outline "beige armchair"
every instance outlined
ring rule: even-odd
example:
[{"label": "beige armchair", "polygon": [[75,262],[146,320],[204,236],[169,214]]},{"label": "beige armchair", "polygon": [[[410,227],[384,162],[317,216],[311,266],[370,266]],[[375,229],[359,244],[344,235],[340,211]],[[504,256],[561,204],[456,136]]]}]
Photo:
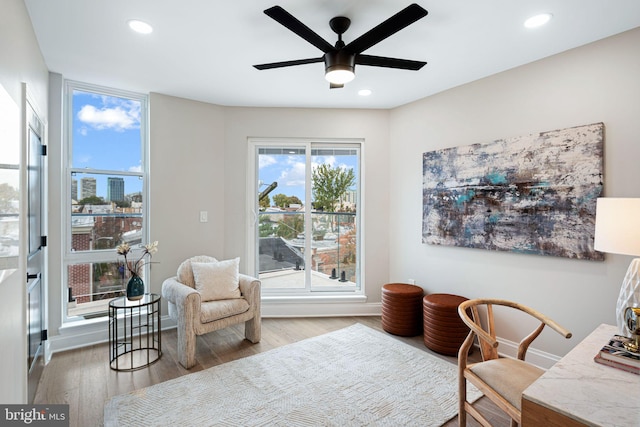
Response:
[{"label": "beige armchair", "polygon": [[197,290],[191,262],[204,263],[216,262],[215,258],[204,256],[198,256],[189,259],[182,263],[178,269],[177,276],[164,280],[162,287],[162,296],[168,301],[168,315],[177,322],[178,355],[180,363],[188,369],[195,365],[196,337],[235,324],[245,322],[245,338],[254,343],[261,340],[261,282],[255,278],[242,274],[238,274],[240,297],[236,298],[207,301],[203,301],[201,293]]}]

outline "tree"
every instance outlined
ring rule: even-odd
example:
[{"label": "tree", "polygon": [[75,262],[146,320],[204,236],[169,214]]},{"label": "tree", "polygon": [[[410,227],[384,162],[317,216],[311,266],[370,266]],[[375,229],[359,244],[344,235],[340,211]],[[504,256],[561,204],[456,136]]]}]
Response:
[{"label": "tree", "polygon": [[287,203],[288,199],[289,198],[285,195],[281,193],[280,193],[273,196],[273,201],[274,205],[279,207],[281,208],[285,208],[289,205]]},{"label": "tree", "polygon": [[79,201],[78,204],[83,205],[102,205],[106,203],[102,197],[94,196],[89,196]]},{"label": "tree", "polygon": [[313,185],[312,191],[314,200],[314,205],[316,209],[321,209],[328,212],[335,212],[340,207],[339,203],[346,193],[355,183],[355,174],[352,168],[347,169],[339,167],[332,168],[327,164],[321,164],[313,169],[312,173]]},{"label": "tree", "polygon": [[289,201],[288,199],[289,206],[292,204],[298,204],[302,205],[302,201],[296,196],[289,196]]},{"label": "tree", "polygon": [[18,190],[11,186],[7,183],[2,183],[0,186],[0,212],[5,213],[18,213],[19,194]]},{"label": "tree", "polygon": [[281,193],[273,196],[273,201],[275,205],[283,209],[288,207],[292,204],[302,204],[301,200],[296,196],[287,196]]},{"label": "tree", "polygon": [[260,210],[268,208],[272,205],[271,204],[270,198],[267,194],[266,196],[259,200],[259,207],[262,209]]},{"label": "tree", "polygon": [[280,221],[278,221],[278,225],[276,231],[276,236],[282,237],[286,239],[290,239],[294,238],[299,234],[303,232],[304,228],[304,217],[300,214],[290,214],[292,215],[287,215]]}]

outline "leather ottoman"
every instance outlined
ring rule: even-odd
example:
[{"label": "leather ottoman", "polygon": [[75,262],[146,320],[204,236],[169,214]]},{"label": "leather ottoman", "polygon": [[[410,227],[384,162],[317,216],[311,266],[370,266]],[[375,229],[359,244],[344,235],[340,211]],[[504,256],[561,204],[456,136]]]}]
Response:
[{"label": "leather ottoman", "polygon": [[469,329],[460,318],[457,311],[458,305],[468,299],[461,296],[443,293],[426,295],[423,299],[423,329],[424,343],[427,348],[439,353],[452,356],[456,356],[460,347],[469,333]]},{"label": "leather ottoman", "polygon": [[422,334],[422,320],[423,312],[421,303],[424,292],[421,287],[414,285],[399,283],[391,283],[383,285],[382,290],[382,327],[385,331],[395,335],[404,336],[415,336]]}]

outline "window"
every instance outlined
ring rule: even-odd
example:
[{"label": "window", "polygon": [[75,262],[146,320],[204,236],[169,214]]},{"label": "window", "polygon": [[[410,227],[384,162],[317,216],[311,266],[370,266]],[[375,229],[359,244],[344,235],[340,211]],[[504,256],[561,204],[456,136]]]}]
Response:
[{"label": "window", "polygon": [[252,152],[255,175],[255,187],[252,192],[251,207],[257,214],[250,247],[255,259],[254,272],[261,279],[263,294],[298,295],[324,293],[361,293],[360,254],[360,143],[352,141],[339,142],[335,141],[321,142],[267,141],[252,140]]},{"label": "window", "polygon": [[5,89],[0,84],[0,135],[2,148],[0,152],[0,283],[5,275],[4,269],[16,269],[18,265],[20,234],[19,220],[20,184],[20,170],[19,166],[20,158],[20,121],[19,108]]},{"label": "window", "polygon": [[124,295],[128,277],[121,258],[117,256],[115,249],[120,243],[127,242],[135,249],[142,243],[146,243],[148,210],[147,202],[147,155],[148,149],[147,126],[147,96],[69,81],[65,84],[65,195],[67,210],[63,218],[65,231],[64,282],[66,298],[66,320],[76,320],[105,315],[109,299]]}]

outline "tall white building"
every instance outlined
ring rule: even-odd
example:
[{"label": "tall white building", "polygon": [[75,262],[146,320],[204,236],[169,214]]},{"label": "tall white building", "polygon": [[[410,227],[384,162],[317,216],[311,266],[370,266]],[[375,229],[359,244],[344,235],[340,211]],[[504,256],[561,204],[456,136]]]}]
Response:
[{"label": "tall white building", "polygon": [[84,199],[88,197],[96,196],[96,179],[89,177],[87,178],[83,178],[79,181],[81,181],[81,191],[80,200]]}]

